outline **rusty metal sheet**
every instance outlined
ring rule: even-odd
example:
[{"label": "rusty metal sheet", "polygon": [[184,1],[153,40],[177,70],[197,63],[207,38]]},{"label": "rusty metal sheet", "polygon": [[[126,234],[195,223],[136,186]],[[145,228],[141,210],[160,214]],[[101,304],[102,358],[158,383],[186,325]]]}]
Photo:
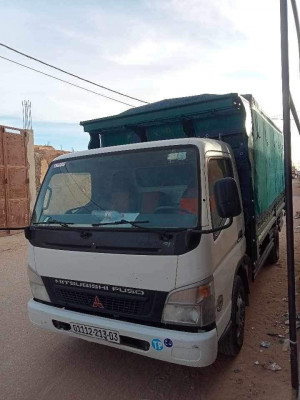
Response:
[{"label": "rusty metal sheet", "polygon": [[13,166],[9,165],[7,168],[8,182],[8,194],[7,198],[8,214],[8,218],[7,225],[11,227],[23,226],[29,224],[29,205],[28,192],[27,173],[27,169],[24,167]]},{"label": "rusty metal sheet", "polygon": [[2,131],[0,126],[0,167],[4,167],[4,152],[3,143],[3,139],[2,134],[3,136],[3,129]]},{"label": "rusty metal sheet", "polygon": [[8,207],[7,226],[11,227],[15,227],[27,225],[29,224],[29,216],[28,203],[27,199],[11,199],[8,203]]},{"label": "rusty metal sheet", "polygon": [[21,133],[15,133],[5,132],[5,141],[4,139],[6,150],[6,162],[8,166],[26,166],[26,150],[25,146],[24,135],[21,131]]},{"label": "rusty metal sheet", "polygon": [[5,176],[4,157],[3,136],[2,131],[3,133],[3,128],[2,130],[0,126],[0,227],[3,228],[7,226],[6,223],[6,192],[5,187],[6,189],[5,180]]},{"label": "rusty metal sheet", "polygon": [[27,225],[29,222],[29,186],[28,175],[27,152],[25,140],[25,131],[18,129],[0,126],[0,226],[5,227],[15,227]]},{"label": "rusty metal sheet", "polygon": [[0,164],[0,227],[2,228],[7,226],[6,223],[6,205],[5,186],[5,175],[4,166],[1,166]]},{"label": "rusty metal sheet", "polygon": [[25,167],[17,167],[9,165],[7,167],[8,195],[8,199],[14,199],[27,198],[28,187],[27,180],[27,168]]}]

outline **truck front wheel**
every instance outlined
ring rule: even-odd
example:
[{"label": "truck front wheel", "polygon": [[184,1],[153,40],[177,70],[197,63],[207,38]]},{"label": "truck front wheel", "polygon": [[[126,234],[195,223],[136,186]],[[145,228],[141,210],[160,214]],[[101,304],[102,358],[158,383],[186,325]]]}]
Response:
[{"label": "truck front wheel", "polygon": [[219,349],[221,353],[226,355],[233,356],[238,354],[243,344],[244,339],[245,319],[246,297],[245,287],[244,286],[241,277],[237,275],[234,280],[232,298],[232,305],[230,326],[225,335],[220,342]]}]

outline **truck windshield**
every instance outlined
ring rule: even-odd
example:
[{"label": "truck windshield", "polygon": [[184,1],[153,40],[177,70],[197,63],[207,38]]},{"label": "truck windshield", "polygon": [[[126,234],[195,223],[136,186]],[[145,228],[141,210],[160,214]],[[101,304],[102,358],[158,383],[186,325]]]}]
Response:
[{"label": "truck windshield", "polygon": [[98,225],[105,229],[138,229],[134,224],[124,223],[124,221],[136,222],[141,221],[144,228],[192,228],[198,226],[199,203],[198,192],[199,185],[197,155],[197,148],[193,146],[145,150],[138,150],[106,154],[100,154],[60,161],[52,164],[43,183],[32,219],[32,224],[67,226],[72,229],[78,226],[89,226]]}]

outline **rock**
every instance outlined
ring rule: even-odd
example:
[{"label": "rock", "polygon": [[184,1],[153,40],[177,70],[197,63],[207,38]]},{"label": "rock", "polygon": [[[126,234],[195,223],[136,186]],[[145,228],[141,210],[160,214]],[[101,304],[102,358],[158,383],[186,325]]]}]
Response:
[{"label": "rock", "polygon": [[288,339],[284,339],[282,349],[282,351],[286,352],[287,351],[290,349],[290,340]]},{"label": "rock", "polygon": [[255,361],[254,364],[256,365],[260,365],[259,361]]},{"label": "rock", "polygon": [[274,372],[282,370],[282,369],[277,363],[273,362],[270,362],[266,363],[263,367],[268,370],[274,371]]},{"label": "rock", "polygon": [[279,334],[278,333],[268,332],[267,335],[272,337],[276,337],[280,339],[285,339],[285,335]]},{"label": "rock", "polygon": [[271,343],[267,341],[263,341],[260,343],[260,347],[267,348],[269,348],[271,345]]},{"label": "rock", "polygon": [[[296,329],[300,328],[300,320],[296,319]],[[286,324],[288,327],[289,323],[289,320],[286,320],[285,322],[285,326]]]}]

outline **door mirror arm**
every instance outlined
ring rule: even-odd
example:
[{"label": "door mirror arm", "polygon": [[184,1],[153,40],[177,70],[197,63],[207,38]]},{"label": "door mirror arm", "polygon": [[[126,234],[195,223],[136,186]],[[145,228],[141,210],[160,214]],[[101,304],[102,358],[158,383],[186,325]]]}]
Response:
[{"label": "door mirror arm", "polygon": [[214,233],[228,228],[232,225],[233,221],[233,217],[229,217],[229,222],[226,224],[217,228],[209,229],[205,230],[197,229],[187,229],[185,238],[185,242],[188,247],[190,243],[192,239],[192,238],[195,234],[197,235]]},{"label": "door mirror arm", "polygon": [[229,221],[225,225],[215,228],[205,230],[197,229],[191,229],[187,230],[191,232],[191,233],[208,234],[218,232],[225,229],[229,228],[232,225],[233,221],[233,217],[229,217]]}]

